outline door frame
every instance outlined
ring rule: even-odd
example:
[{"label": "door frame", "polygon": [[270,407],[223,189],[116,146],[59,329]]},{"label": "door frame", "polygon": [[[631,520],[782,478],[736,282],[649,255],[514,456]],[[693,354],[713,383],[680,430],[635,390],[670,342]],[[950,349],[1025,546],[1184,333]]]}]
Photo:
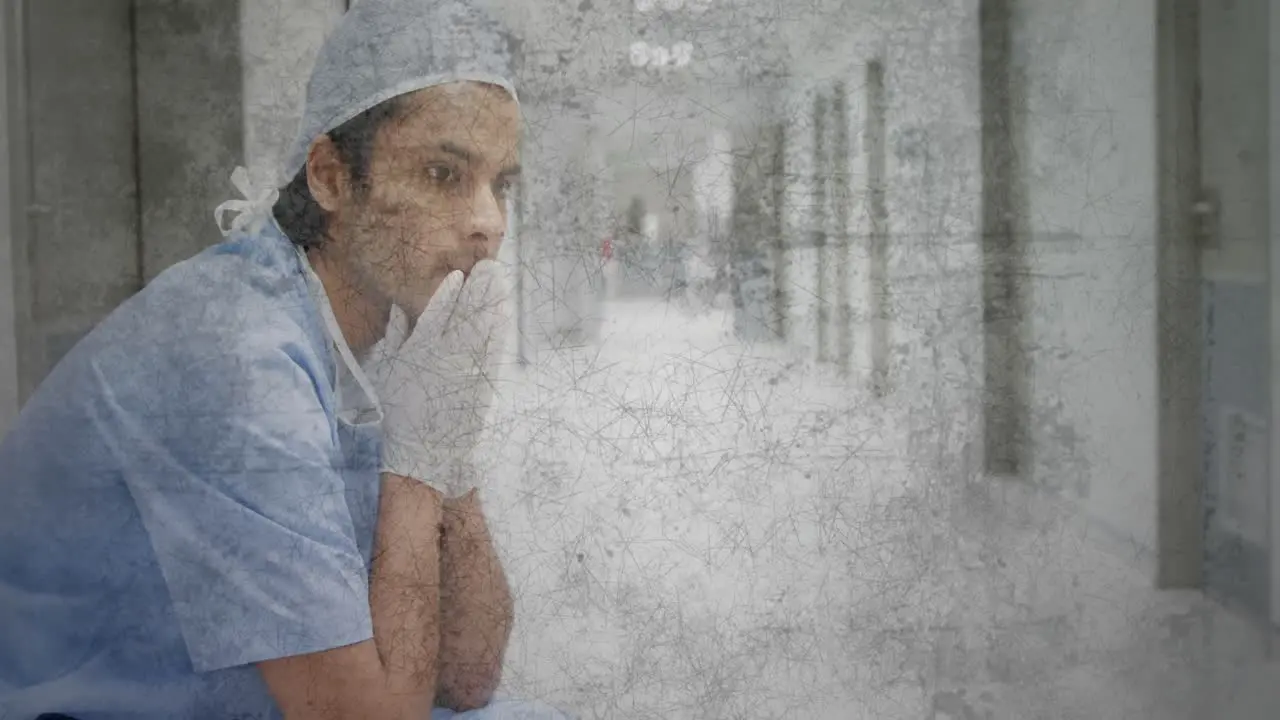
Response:
[{"label": "door frame", "polygon": [[4,218],[4,225],[0,230],[0,331],[0,439],[12,425],[30,388],[24,386],[25,369],[30,363],[24,340],[29,336],[30,291],[28,273],[18,271],[28,265],[30,235],[27,209],[30,201],[30,161],[27,125],[27,77],[25,35],[25,1],[0,3],[0,62],[4,63],[0,76],[0,167],[0,217]]},{"label": "door frame", "polygon": [[1270,618],[1273,626],[1280,629],[1280,129],[1276,126],[1280,118],[1280,92],[1274,84],[1280,79],[1280,42],[1275,40],[1280,34],[1280,7],[1273,1],[1269,6],[1268,80],[1267,87],[1271,89],[1268,107],[1269,119],[1269,172],[1270,226],[1268,251],[1270,306],[1269,326],[1270,330],[1271,413],[1270,432],[1270,534],[1269,538],[1270,564]]},{"label": "door frame", "polygon": [[[1198,106],[1200,74],[1200,0],[1156,0],[1156,58],[1157,252],[1158,457],[1157,498],[1157,588],[1204,588],[1206,538],[1201,423],[1203,383],[1202,256],[1197,241],[1193,207],[1199,196],[1201,178]],[[1271,383],[1270,452],[1269,612],[1271,624],[1280,628],[1280,362],[1280,214],[1280,131],[1272,121],[1269,147],[1271,208],[1269,233],[1270,353]],[[1268,49],[1268,72],[1272,78],[1280,77],[1280,43],[1271,42]],[[1269,19],[1272,38],[1280,31],[1280,9],[1272,3]],[[1272,91],[1269,116],[1280,119],[1280,92]]]},{"label": "door frame", "polygon": [[1196,241],[1191,209],[1197,196],[1201,173],[1198,125],[1199,65],[1199,0],[1156,0],[1156,70],[1155,74],[1157,185],[1156,251],[1157,269],[1157,481],[1156,586],[1163,589],[1202,588],[1204,581],[1204,549],[1205,545],[1201,421],[1202,378],[1201,257]]}]

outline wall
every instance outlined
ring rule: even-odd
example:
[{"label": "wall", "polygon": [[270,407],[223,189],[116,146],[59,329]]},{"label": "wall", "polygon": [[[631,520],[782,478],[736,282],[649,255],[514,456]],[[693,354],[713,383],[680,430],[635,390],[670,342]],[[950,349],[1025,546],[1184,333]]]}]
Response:
[{"label": "wall", "polygon": [[12,88],[9,55],[14,49],[11,42],[12,20],[9,8],[0,9],[0,59],[4,60],[5,71],[0,73],[0,100],[4,101],[5,112],[0,113],[0,439],[6,434],[17,415],[19,406],[18,343],[18,309],[15,305],[15,284],[17,269],[14,263],[14,245],[16,238],[14,232],[11,175],[13,134],[10,127],[8,98]]},{"label": "wall", "polygon": [[[1030,265],[1028,275],[1034,462],[1026,480],[1079,501],[1085,513],[1121,538],[1149,547],[1155,542],[1156,462],[1154,186],[1154,6],[1092,1],[1076,5],[1027,0],[1017,4],[1013,54],[1026,93],[1021,120]],[[795,53],[785,113],[789,118],[787,220],[792,243],[809,233],[813,92],[840,78],[849,81],[854,212],[849,293],[853,300],[853,371],[864,380],[870,374],[870,292],[866,246],[867,159],[863,68],[869,59],[884,58],[888,96],[886,181],[890,229],[891,402],[919,406],[912,432],[921,440],[938,437],[935,411],[953,406],[974,420],[969,402],[980,377],[980,249],[976,241],[980,178],[976,2],[945,9],[930,7],[876,8],[876,23],[850,22],[845,40],[810,52]],[[806,358],[816,355],[819,298],[817,251],[798,246],[789,252],[785,285],[791,345]]]},{"label": "wall", "polygon": [[[774,112],[757,111],[738,121],[731,130],[732,164],[732,212],[728,223],[730,292],[733,299],[734,334],[738,340],[749,344],[760,341],[773,342],[785,335],[785,258],[779,251],[781,233],[778,201],[781,172],[776,168],[784,160],[785,130]],[[776,94],[780,89],[775,85],[768,90]]]},{"label": "wall", "polygon": [[809,69],[796,74],[785,101],[786,135],[784,169],[786,180],[783,217],[786,252],[783,292],[785,300],[785,330],[787,343],[806,358],[816,359],[819,353],[820,314],[832,306],[830,293],[825,293],[819,278],[819,256],[828,249],[818,250],[816,235],[830,230],[830,204],[815,198],[814,193],[828,187],[827,173],[815,166],[815,131],[823,134],[824,155],[833,153],[830,144],[834,129],[829,110],[821,120],[815,113],[815,102],[820,95],[827,95],[827,82],[846,75],[855,75],[859,68],[852,63],[831,64],[814,60],[814,67],[827,69],[826,77],[815,77]]},{"label": "wall", "polygon": [[1030,478],[1039,486],[1077,500],[1086,514],[1121,536],[1149,549],[1155,543],[1156,457],[1155,279],[1154,6],[1150,3],[1117,3],[1109,0],[1063,3],[1046,0],[1023,0],[1015,10],[1014,66],[1022,68],[1026,91],[1024,169],[1027,175],[1030,304],[1034,466]]},{"label": "wall", "polygon": [[242,81],[244,90],[243,115],[244,161],[252,176],[260,182],[276,180],[280,164],[297,131],[305,98],[306,85],[316,56],[325,38],[345,10],[346,0],[240,0],[240,43],[244,59]]},{"label": "wall", "polygon": [[1280,75],[1280,29],[1280,5],[1271,3],[1268,24],[1270,33],[1268,73],[1269,95],[1270,240],[1269,245],[1270,290],[1270,346],[1269,350],[1271,395],[1270,518],[1270,616],[1273,624],[1280,626],[1280,361],[1280,259],[1280,89],[1277,85]]},{"label": "wall", "polygon": [[731,211],[732,195],[732,170],[731,139],[726,129],[711,128],[704,144],[704,153],[697,159],[692,178],[692,192],[699,222],[696,229],[703,242],[713,241],[712,236],[722,233]]},{"label": "wall", "polygon": [[[619,261],[618,276],[618,295],[656,297],[668,291],[673,283],[673,269],[670,263],[660,261],[659,250],[671,239],[688,240],[689,231],[694,225],[690,217],[695,211],[693,204],[683,191],[691,178],[689,169],[681,166],[668,168],[666,159],[623,157],[610,158],[610,169],[613,177],[611,219],[616,225],[601,229],[599,234],[615,233]],[[642,198],[647,213],[655,216],[659,224],[658,241],[652,246],[643,243],[642,237],[630,238],[623,232],[633,197]]]},{"label": "wall", "polygon": [[[1155,499],[1154,190],[1153,8],[1145,4],[1094,3],[1078,6],[1028,0],[1017,11],[1014,56],[1027,91],[1023,123],[1031,265],[1029,269],[1035,463],[1027,479],[1080,500],[1086,513],[1127,539],[1153,544]],[[884,59],[888,97],[886,182],[890,230],[891,402],[917,406],[912,432],[920,449],[940,439],[936,412],[949,406],[973,421],[972,394],[980,377],[980,249],[976,241],[980,177],[977,90],[976,2],[945,9],[916,7],[877,12],[875,25],[852,23],[845,42],[796,58],[788,100],[788,234],[797,239],[808,233],[812,201],[807,179],[813,140],[811,116],[813,91],[840,77],[849,80],[854,209],[850,285],[854,316],[852,368],[863,379],[870,373],[871,312],[866,241],[867,159],[863,67],[876,56]],[[793,347],[807,358],[817,357],[817,254],[810,248],[790,251],[785,286]]]},{"label": "wall", "polygon": [[240,153],[240,88],[236,6],[210,0],[178,4],[138,0],[68,0],[7,6],[8,20],[22,19],[21,48],[7,57],[7,118],[23,141],[8,146],[8,198],[23,214],[6,213],[9,236],[4,315],[14,324],[0,328],[18,367],[0,366],[6,376],[17,374],[16,387],[5,380],[3,418],[11,418],[17,406],[81,337],[159,272],[217,240],[211,210],[223,194],[212,179]]},{"label": "wall", "polygon": [[[30,114],[31,142],[15,148],[31,166],[32,187],[6,188],[5,199],[30,195],[35,211],[7,223],[4,272],[0,274],[0,334],[6,351],[0,355],[0,432],[16,412],[18,403],[67,349],[125,298],[164,269],[219,240],[212,208],[236,194],[228,179],[234,166],[245,161],[263,179],[296,129],[302,93],[314,54],[345,0],[246,1],[234,4],[216,0],[183,3],[79,1],[79,8],[67,16],[68,6],[30,6],[27,67],[10,63],[9,67],[31,77],[26,99],[13,107],[21,119]],[[91,127],[81,120],[90,108],[97,118]],[[14,280],[19,267],[30,287]]]},{"label": "wall", "polygon": [[25,3],[24,52],[15,69],[26,85],[17,98],[16,116],[24,123],[23,143],[12,150],[22,155],[19,190],[25,201],[15,263],[22,278],[15,298],[20,314],[19,356],[21,392],[25,398],[81,336],[141,286],[141,259],[139,209],[142,202],[137,174],[136,107],[131,3],[126,0],[69,0],[61,3]]},{"label": "wall", "polygon": [[579,98],[561,99],[550,103],[522,99],[526,134],[522,150],[522,218],[519,233],[522,281],[520,316],[523,347],[526,359],[537,362],[541,352],[581,343],[594,337],[599,328],[602,307],[600,245],[608,226],[613,203],[608,194],[609,173],[598,147],[594,147],[590,106],[577,104]]},{"label": "wall", "polygon": [[244,58],[240,42],[240,18],[236,6],[223,0],[188,0],[178,3],[155,0],[135,0],[135,33],[138,155],[136,171],[140,197],[140,273],[145,283],[176,262],[182,261],[221,239],[213,218],[213,208],[232,195],[228,177],[244,151],[242,66]]},{"label": "wall", "polygon": [[[809,360],[818,358],[819,306],[826,305],[825,355],[832,357],[839,291],[851,297],[851,371],[860,393],[873,384],[873,289],[870,274],[870,153],[867,63],[880,60],[885,72],[884,186],[888,236],[886,278],[888,283],[886,352],[888,357],[885,403],[907,410],[907,427],[922,483],[935,477],[935,470],[948,473],[953,483],[971,469],[959,460],[976,440],[981,359],[981,262],[978,232],[980,177],[977,57],[978,40],[977,1],[938,6],[932,3],[850,8],[835,16],[845,20],[834,27],[798,29],[791,62],[791,83],[782,106],[788,119],[786,232],[791,244],[784,283],[791,329],[787,342]],[[807,244],[813,205],[809,178],[814,138],[811,122],[815,91],[829,92],[837,80],[845,82],[848,94],[849,169],[852,198],[848,228],[852,235],[846,288],[835,289],[830,265],[837,261],[832,247],[825,262]],[[835,131],[827,130],[824,143],[834,148]],[[830,290],[819,293],[819,271]],[[827,233],[834,227],[828,199]]]}]

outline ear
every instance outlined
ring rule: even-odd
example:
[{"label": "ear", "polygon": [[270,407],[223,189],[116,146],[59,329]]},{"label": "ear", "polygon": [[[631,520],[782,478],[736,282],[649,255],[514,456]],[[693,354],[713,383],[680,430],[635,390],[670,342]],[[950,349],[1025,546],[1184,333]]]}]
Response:
[{"label": "ear", "polygon": [[334,212],[345,204],[349,182],[347,170],[340,158],[334,143],[328,135],[322,135],[311,145],[306,164],[307,179],[310,192],[318,204],[327,212]]}]

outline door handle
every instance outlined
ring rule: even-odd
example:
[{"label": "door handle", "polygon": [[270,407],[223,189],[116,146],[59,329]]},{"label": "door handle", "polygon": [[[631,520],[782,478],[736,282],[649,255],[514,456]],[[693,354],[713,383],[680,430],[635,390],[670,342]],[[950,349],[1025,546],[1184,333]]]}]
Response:
[{"label": "door handle", "polygon": [[1221,249],[1221,235],[1219,231],[1221,208],[1217,191],[1210,189],[1206,189],[1201,192],[1200,197],[1191,207],[1191,213],[1197,245],[1203,250],[1216,250]]}]

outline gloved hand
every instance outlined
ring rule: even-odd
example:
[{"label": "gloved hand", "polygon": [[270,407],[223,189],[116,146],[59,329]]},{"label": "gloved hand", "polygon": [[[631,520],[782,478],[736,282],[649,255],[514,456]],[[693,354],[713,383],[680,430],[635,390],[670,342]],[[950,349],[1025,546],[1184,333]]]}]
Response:
[{"label": "gloved hand", "polygon": [[394,307],[386,336],[375,350],[375,364],[371,377],[383,408],[382,471],[414,478],[439,490],[447,499],[464,495],[479,484],[471,456],[492,403],[497,364],[504,346],[509,319],[506,310],[507,289],[500,267],[490,259],[477,263],[466,280],[458,270],[447,277],[411,328],[402,310]]}]

